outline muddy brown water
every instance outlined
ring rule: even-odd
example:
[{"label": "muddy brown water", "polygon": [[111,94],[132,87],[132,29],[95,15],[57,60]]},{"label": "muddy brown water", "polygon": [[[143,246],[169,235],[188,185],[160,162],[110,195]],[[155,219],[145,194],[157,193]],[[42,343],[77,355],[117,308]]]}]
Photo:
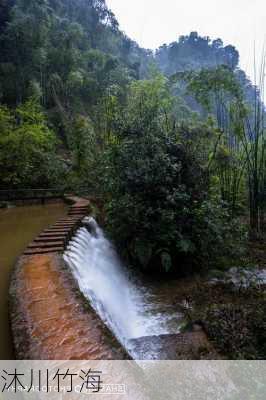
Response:
[{"label": "muddy brown water", "polygon": [[17,259],[23,252],[29,243],[43,230],[57,221],[61,217],[67,213],[67,206],[63,203],[57,203],[53,204],[29,206],[18,207],[0,210],[0,274],[1,272],[0,286],[0,359],[14,359],[12,340],[9,321],[8,310],[8,294],[10,279],[13,267]]}]

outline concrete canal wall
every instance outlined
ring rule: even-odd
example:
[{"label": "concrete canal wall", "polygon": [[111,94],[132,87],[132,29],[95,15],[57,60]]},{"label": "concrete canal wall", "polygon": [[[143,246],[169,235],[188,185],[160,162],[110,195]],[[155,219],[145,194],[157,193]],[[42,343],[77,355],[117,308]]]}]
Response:
[{"label": "concrete canal wall", "polygon": [[68,199],[73,203],[70,207],[68,215],[40,234],[26,249],[24,253],[19,259],[15,267],[10,288],[10,315],[16,358],[21,359],[72,360],[99,360],[122,359],[129,358],[127,354],[81,294],[69,270],[64,263],[62,255],[69,241],[81,225],[83,218],[90,213],[90,204],[88,200],[76,198]]}]

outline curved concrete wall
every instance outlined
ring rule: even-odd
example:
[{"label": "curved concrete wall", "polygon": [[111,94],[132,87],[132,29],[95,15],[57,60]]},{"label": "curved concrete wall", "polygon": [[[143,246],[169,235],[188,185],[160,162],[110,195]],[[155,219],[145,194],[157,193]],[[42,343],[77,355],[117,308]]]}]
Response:
[{"label": "curved concrete wall", "polygon": [[68,216],[60,220],[54,225],[42,233],[31,243],[17,262],[12,278],[10,289],[10,314],[15,352],[17,359],[73,360],[94,360],[123,359],[128,358],[127,354],[81,294],[71,274],[63,260],[62,254],[68,242],[81,224],[83,217],[89,213],[89,201],[72,197],[70,200],[73,204],[70,208]]}]

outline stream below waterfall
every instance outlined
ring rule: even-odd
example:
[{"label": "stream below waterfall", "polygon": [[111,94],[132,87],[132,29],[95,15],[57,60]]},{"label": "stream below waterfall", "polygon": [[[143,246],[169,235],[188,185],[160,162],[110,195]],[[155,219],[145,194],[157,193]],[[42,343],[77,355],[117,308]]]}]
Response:
[{"label": "stream below waterfall", "polygon": [[167,282],[158,284],[152,284],[143,279],[135,277],[121,262],[112,243],[105,237],[104,233],[93,218],[86,218],[85,224],[88,226],[80,228],[64,253],[64,259],[71,269],[81,291],[104,322],[111,330],[134,359],[134,351],[130,344],[133,339],[146,338],[144,337],[179,333],[183,317],[177,310],[174,300],[177,288],[176,281]]}]

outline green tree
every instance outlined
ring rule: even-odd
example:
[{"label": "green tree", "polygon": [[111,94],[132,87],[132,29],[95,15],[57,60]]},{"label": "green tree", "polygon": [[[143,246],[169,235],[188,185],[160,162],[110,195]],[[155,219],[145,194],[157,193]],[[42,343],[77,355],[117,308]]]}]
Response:
[{"label": "green tree", "polygon": [[181,132],[172,121],[172,110],[175,105],[175,99],[171,97],[166,80],[159,75],[150,81],[134,82],[129,88],[126,104],[114,113],[114,127],[112,137],[101,155],[97,174],[102,195],[106,205],[105,209],[108,229],[123,253],[133,264],[154,270],[180,272],[185,269],[190,272],[195,263],[201,264],[203,259],[208,263],[221,251],[230,233],[229,217],[218,197],[209,197],[209,179],[193,147],[181,143]]},{"label": "green tree", "polygon": [[39,106],[34,100],[30,100],[17,108],[14,113],[3,107],[0,108],[0,125],[1,129],[0,142],[0,183],[2,188],[31,188],[48,187],[56,182],[60,165],[55,153],[56,147],[56,138],[53,132],[48,128],[46,120]]}]

